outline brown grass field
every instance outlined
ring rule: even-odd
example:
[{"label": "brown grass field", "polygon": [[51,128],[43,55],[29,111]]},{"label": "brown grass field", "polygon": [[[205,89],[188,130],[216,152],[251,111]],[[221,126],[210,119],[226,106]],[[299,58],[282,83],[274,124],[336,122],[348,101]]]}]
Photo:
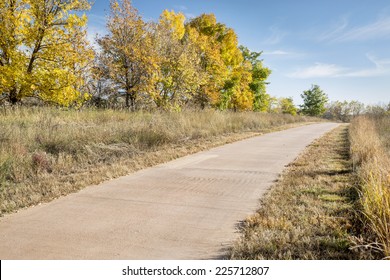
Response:
[{"label": "brown grass field", "polygon": [[238,113],[209,110],[199,111],[185,111],[180,113],[158,112],[140,112],[132,113],[125,111],[99,110],[64,110],[53,108],[2,108],[0,114],[0,213],[3,214],[51,200],[94,184],[130,173],[140,169],[168,161],[188,154],[274,130],[278,130],[316,120],[305,117],[287,115],[246,112]]}]

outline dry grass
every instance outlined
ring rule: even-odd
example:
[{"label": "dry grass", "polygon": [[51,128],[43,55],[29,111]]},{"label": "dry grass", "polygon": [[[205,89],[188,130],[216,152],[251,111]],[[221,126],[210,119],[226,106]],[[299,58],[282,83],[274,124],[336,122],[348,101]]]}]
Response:
[{"label": "dry grass", "polygon": [[123,175],[150,166],[165,162],[184,155],[272,130],[284,128],[313,119],[285,115],[275,115],[256,113],[235,113],[211,111],[174,113],[144,112],[133,113],[107,110],[103,111],[95,110],[76,111],[51,108],[3,108],[0,113],[0,214],[7,213],[25,207],[38,204],[81,189],[86,186]]},{"label": "dry grass", "polygon": [[327,134],[322,138],[313,143],[287,170],[261,201],[261,207],[256,214],[246,220],[242,229],[242,237],[233,245],[230,258],[235,259],[357,259],[364,257],[356,250],[351,250],[353,244],[351,236],[354,236],[355,203],[357,196],[353,183],[355,179],[349,155],[348,126],[342,126]]},{"label": "dry grass", "polygon": [[357,118],[352,122],[350,132],[352,157],[359,179],[360,187],[359,191],[360,197],[360,202],[361,218],[363,225],[362,238],[358,244],[363,248],[367,248],[369,253],[380,253],[383,258],[390,258],[390,162],[389,158],[390,152],[390,116],[374,117],[365,116]]}]

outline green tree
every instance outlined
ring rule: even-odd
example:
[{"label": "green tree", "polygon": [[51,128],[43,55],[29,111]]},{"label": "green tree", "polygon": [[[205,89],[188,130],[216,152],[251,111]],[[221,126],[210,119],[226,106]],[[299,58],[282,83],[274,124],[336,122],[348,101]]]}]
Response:
[{"label": "green tree", "polygon": [[328,96],[322,91],[318,85],[312,85],[311,89],[304,91],[302,95],[301,93],[301,98],[303,99],[304,103],[301,107],[301,112],[306,115],[313,116],[320,116],[325,113],[326,110],[325,105],[328,101]]},{"label": "green tree", "polygon": [[254,111],[260,111],[264,112],[268,111],[271,105],[271,97],[266,92],[267,79],[271,73],[271,70],[268,68],[263,66],[262,60],[259,59],[262,53],[260,52],[252,52],[247,48],[243,46],[239,46],[242,53],[244,60],[245,61],[250,63],[252,67],[251,72],[252,81],[249,85],[251,91],[253,95],[253,107]]}]

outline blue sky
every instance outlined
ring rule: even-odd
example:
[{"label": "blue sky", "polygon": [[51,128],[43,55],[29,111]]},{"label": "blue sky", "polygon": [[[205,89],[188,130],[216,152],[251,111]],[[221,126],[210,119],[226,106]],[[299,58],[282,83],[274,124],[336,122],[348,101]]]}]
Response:
[{"label": "blue sky", "polygon": [[[264,64],[273,71],[269,79],[268,93],[277,97],[293,97],[296,104],[301,104],[300,94],[314,84],[318,84],[328,95],[331,100],[358,100],[367,104],[390,103],[390,0],[324,0],[320,1],[308,0],[275,0],[269,1],[257,0],[181,0],[133,0],[133,4],[139,11],[145,20],[156,20],[164,9],[179,11],[184,13],[189,18],[205,13],[214,13],[219,21],[234,29],[239,37],[239,42],[254,51],[263,51]],[[95,33],[103,34],[105,30],[105,17],[109,10],[109,0],[97,0],[89,12],[89,37],[93,37]]]}]

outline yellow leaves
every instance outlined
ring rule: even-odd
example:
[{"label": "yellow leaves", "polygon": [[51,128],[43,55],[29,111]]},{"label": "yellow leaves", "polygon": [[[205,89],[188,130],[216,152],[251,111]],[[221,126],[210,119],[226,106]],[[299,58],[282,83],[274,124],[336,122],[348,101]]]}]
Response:
[{"label": "yellow leaves", "polygon": [[86,25],[87,21],[87,17],[84,13],[81,17],[75,14],[70,14],[67,19],[67,24],[69,29],[71,29],[83,27]]},{"label": "yellow leaves", "polygon": [[101,72],[103,77],[110,80],[120,92],[126,93],[126,105],[134,109],[139,95],[152,92],[155,79],[155,73],[158,66],[158,60],[154,52],[151,36],[147,31],[147,27],[139,15],[137,10],[131,6],[130,0],[124,0],[120,2],[114,1],[111,2],[111,13],[107,23],[107,27],[109,34],[97,40],[102,50],[100,56]]},{"label": "yellow leaves", "polygon": [[78,16],[75,12],[90,6],[87,0],[55,1],[49,2],[54,8],[46,9],[41,0],[11,1],[16,6],[10,7],[11,0],[6,0],[9,4],[0,6],[1,15],[0,28],[0,58],[3,65],[1,70],[0,89],[7,94],[15,92],[18,99],[28,96],[36,96],[42,99],[66,106],[81,98],[77,85],[83,83],[80,69],[84,67],[87,61],[93,57],[86,41],[85,31],[83,29],[87,20],[86,15]]},{"label": "yellow leaves", "polygon": [[[187,26],[188,38],[197,46],[204,68],[207,73],[208,79],[206,86],[204,88],[204,93],[212,103],[221,109],[225,109],[233,107],[238,109],[238,106],[245,108],[251,107],[250,103],[253,98],[249,90],[250,74],[244,75],[246,71],[251,71],[250,66],[242,66],[243,62],[243,57],[239,48],[237,36],[233,29],[228,28],[224,25],[217,22],[213,14],[202,15],[190,21]],[[219,92],[219,98],[216,97],[216,92]],[[237,97],[241,94],[241,98]]]},{"label": "yellow leaves", "polygon": [[185,26],[184,24],[185,20],[185,16],[181,13],[176,14],[172,9],[172,11],[164,10],[160,17],[160,24],[162,25],[166,25],[170,28],[174,38],[175,39],[181,40],[184,36],[185,32]]},{"label": "yellow leaves", "polygon": [[278,101],[281,113],[286,114],[290,114],[294,116],[297,114],[297,109],[294,104],[292,98],[280,98]]},{"label": "yellow leaves", "polygon": [[116,11],[120,9],[120,6],[118,2],[116,1],[111,1],[111,9],[112,11]]},{"label": "yellow leaves", "polygon": [[50,72],[45,69],[40,69],[31,76],[30,83],[34,83],[39,89],[39,97],[43,100],[53,102],[64,106],[68,106],[70,105],[86,99],[89,96],[79,91],[80,90],[73,85],[79,83],[79,77],[73,73],[65,69],[54,69]]},{"label": "yellow leaves", "polygon": [[[158,23],[145,23],[129,0],[111,0],[111,13],[107,23],[108,35],[98,40],[102,51],[99,58],[99,77],[109,82],[111,87],[108,91],[125,93],[127,101],[134,107],[139,97],[155,102],[159,106],[174,108],[188,102],[193,98],[223,109],[231,108],[243,110],[251,109],[254,97],[251,86],[255,81],[263,83],[257,88],[265,91],[264,81],[269,74],[259,63],[255,65],[248,62],[238,46],[238,39],[234,30],[218,22],[214,14],[202,15],[185,23],[185,15],[166,10],[162,12]],[[16,10],[8,9],[4,3],[12,0],[3,0],[0,4],[0,57],[2,64],[0,68],[0,90],[7,94],[12,90],[17,90],[20,97],[31,96],[38,96],[42,99],[67,106],[89,98],[83,90],[87,86],[85,81],[93,75],[86,70],[93,59],[93,52],[87,42],[85,27],[87,20],[86,14],[80,15],[80,11],[89,7],[88,0],[51,1],[40,0],[12,1],[19,6]],[[53,5],[53,9],[48,9],[43,3]]]}]

